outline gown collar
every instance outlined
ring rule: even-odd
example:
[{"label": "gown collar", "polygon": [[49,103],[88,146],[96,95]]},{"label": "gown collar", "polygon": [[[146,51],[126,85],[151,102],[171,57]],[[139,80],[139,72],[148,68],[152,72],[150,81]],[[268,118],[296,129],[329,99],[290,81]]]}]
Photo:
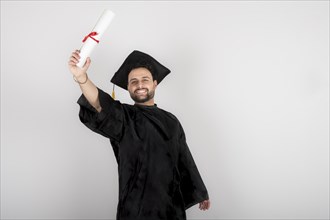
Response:
[{"label": "gown collar", "polygon": [[146,109],[153,109],[157,108],[157,104],[155,104],[151,106],[138,104],[135,103],[134,106]]}]

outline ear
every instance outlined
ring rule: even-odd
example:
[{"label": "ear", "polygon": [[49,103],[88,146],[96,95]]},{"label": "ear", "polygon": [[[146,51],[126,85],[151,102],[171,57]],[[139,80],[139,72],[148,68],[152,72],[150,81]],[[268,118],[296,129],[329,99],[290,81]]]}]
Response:
[{"label": "ear", "polygon": [[156,88],[158,84],[156,79],[155,81],[154,79],[153,84],[154,82],[154,87]]}]

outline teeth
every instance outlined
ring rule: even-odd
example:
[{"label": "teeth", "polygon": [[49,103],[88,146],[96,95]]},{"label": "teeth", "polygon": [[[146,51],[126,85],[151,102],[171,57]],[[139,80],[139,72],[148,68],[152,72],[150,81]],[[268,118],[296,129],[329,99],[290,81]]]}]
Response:
[{"label": "teeth", "polygon": [[137,92],[135,93],[140,94],[146,93],[146,90],[144,89],[140,90],[135,91]]}]

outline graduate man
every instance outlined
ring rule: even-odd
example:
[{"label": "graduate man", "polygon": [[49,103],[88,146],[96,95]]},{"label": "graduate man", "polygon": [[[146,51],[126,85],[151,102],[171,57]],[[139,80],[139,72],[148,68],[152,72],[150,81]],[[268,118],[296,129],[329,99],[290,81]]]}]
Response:
[{"label": "graduate man", "polygon": [[208,193],[186,142],[184,131],[178,119],[172,114],[160,108],[155,104],[154,97],[157,86],[169,72],[171,71],[148,54],[135,50],[127,57],[111,80],[114,84],[128,91],[135,103],[134,105],[124,104],[114,99],[108,94],[97,87],[93,83],[88,77],[87,72],[91,62],[89,57],[82,68],[76,66],[80,58],[78,49],[72,53],[68,63],[69,69],[75,80],[79,84],[82,94],[77,102],[80,106],[79,116],[82,123],[95,132],[109,138],[118,164],[119,184],[119,199],[117,209],[117,220],[186,220],[185,210],[198,203],[201,210],[208,210],[210,206]]}]

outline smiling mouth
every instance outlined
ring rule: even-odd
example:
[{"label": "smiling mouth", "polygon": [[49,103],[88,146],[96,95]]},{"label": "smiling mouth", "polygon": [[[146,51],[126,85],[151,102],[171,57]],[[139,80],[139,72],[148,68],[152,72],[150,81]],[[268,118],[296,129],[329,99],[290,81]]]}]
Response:
[{"label": "smiling mouth", "polygon": [[147,93],[147,89],[139,89],[135,91],[135,94],[140,95],[146,94]]}]

